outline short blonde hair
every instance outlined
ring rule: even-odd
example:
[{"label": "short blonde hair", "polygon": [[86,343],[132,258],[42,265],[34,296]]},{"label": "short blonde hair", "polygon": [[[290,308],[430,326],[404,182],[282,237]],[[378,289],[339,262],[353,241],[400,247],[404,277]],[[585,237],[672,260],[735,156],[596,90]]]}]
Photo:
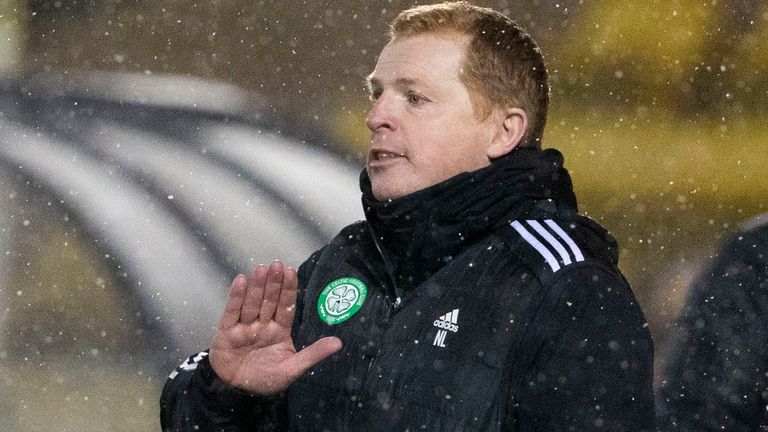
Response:
[{"label": "short blonde hair", "polygon": [[416,7],[402,11],[392,22],[390,33],[391,40],[429,33],[466,35],[470,37],[462,81],[473,96],[473,107],[477,116],[483,119],[488,117],[495,108],[518,107],[525,111],[529,119],[528,129],[520,146],[540,147],[547,116],[549,101],[548,73],[540,50],[535,41],[516,23],[504,15],[492,9],[475,6],[465,1],[456,1]]}]

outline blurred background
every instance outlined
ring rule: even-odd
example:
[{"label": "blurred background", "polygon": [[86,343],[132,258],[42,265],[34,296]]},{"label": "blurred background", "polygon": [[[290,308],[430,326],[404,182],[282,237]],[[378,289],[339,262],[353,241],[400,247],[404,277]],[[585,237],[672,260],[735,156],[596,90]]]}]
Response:
[{"label": "blurred background", "polygon": [[[369,105],[363,80],[387,39],[387,23],[402,9],[416,3],[404,1],[82,0],[0,0],[0,429],[11,431],[158,430],[158,394],[169,371],[188,355],[205,345],[225,297],[229,278],[256,263],[280,257],[295,265],[347,223],[362,218],[356,181],[369,136],[363,120]],[[503,11],[524,26],[542,46],[552,79],[552,108],[543,145],[561,149],[571,172],[582,211],[608,228],[620,240],[622,267],[647,315],[659,354],[692,279],[710,260],[716,245],[743,221],[768,210],[768,151],[765,146],[768,91],[768,4],[762,0],[499,0],[476,2]]]}]

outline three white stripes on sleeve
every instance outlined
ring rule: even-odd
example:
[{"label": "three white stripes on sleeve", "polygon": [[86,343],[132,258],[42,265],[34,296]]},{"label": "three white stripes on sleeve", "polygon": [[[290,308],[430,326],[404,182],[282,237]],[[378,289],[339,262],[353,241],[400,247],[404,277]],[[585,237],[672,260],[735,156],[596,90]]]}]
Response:
[{"label": "three white stripes on sleeve", "polygon": [[[561,269],[560,261],[565,266],[577,262],[584,261],[584,257],[580,249],[569,235],[551,219],[543,220],[544,223],[552,232],[546,229],[539,221],[533,220],[523,221],[549,245],[548,247],[520,221],[514,221],[510,224],[521,236],[527,242],[543,257],[551,268],[554,273]],[[556,258],[555,253],[559,256],[560,260]]]},{"label": "three white stripes on sleeve", "polygon": [[198,363],[205,357],[209,355],[209,353],[204,351],[199,353],[195,356],[187,359],[175,370],[169,375],[169,379],[174,379],[178,375],[180,371],[193,371],[198,367]]}]

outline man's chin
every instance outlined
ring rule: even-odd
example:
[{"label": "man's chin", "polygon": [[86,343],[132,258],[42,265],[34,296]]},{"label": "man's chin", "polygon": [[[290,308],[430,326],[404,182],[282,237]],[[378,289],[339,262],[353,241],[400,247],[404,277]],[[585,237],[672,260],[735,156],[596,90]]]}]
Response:
[{"label": "man's chin", "polygon": [[380,201],[394,200],[402,197],[411,192],[404,191],[402,187],[398,187],[398,185],[392,184],[387,182],[383,182],[371,179],[371,186],[373,197]]},{"label": "man's chin", "polygon": [[394,191],[386,190],[382,190],[372,189],[373,195],[378,201],[389,201],[397,199],[407,194],[399,193]]}]

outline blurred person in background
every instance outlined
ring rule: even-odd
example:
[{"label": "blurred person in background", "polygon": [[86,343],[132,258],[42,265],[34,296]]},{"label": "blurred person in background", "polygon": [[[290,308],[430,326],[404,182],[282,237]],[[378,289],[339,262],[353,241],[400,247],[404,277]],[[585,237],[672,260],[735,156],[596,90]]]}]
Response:
[{"label": "blurred person in background", "polygon": [[644,316],[617,265],[617,244],[611,235],[592,220],[579,216],[570,178],[557,149],[541,150],[549,100],[548,74],[540,50],[528,34],[503,14],[461,2],[416,7],[402,12],[392,24],[390,41],[383,49],[368,80],[372,104],[367,120],[372,143],[360,181],[366,220],[351,225],[295,270],[278,261],[235,279],[209,351],[193,355],[170,375],[160,400],[163,430],[310,430],[314,431],[471,430],[547,431],[572,430],[649,431],[655,427],[652,386],[652,342]]},{"label": "blurred person in background", "polygon": [[668,350],[663,358],[664,377],[659,394],[659,426],[662,431],[757,431],[768,430],[768,214],[763,214],[748,222],[720,248],[711,267],[704,272],[693,285],[685,306],[676,323]]}]

